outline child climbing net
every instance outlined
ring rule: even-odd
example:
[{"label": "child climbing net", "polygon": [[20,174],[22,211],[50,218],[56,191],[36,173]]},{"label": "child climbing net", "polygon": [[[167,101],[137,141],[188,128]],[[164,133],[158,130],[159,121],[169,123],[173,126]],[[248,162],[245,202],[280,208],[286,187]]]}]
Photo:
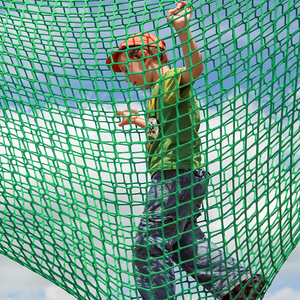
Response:
[{"label": "child climbing net", "polygon": [[[200,116],[195,100],[191,96],[190,87],[203,71],[202,57],[188,27],[192,12],[192,7],[185,8],[187,2],[181,1],[175,9],[169,10],[167,18],[179,35],[186,67],[178,69],[170,69],[165,58],[163,64],[160,59],[160,52],[166,50],[164,41],[149,33],[140,33],[132,35],[122,43],[118,50],[128,50],[114,53],[106,61],[115,72],[123,72],[126,76],[126,81],[141,88],[152,89],[147,108],[147,121],[137,115],[137,110],[116,111],[123,119],[118,126],[123,126],[131,124],[147,129],[148,137],[148,168],[152,178],[143,215],[139,225],[134,245],[135,256],[134,260],[136,280],[142,298],[148,300],[175,299],[176,288],[174,266],[179,266],[196,279],[198,284],[202,285],[219,299],[256,299],[267,283],[259,273],[251,279],[250,273],[232,257],[225,261],[223,252],[214,244],[206,238],[197,224],[200,209],[208,184],[207,175],[201,164],[200,143],[198,136]],[[179,127],[183,134],[177,134]],[[156,110],[161,110],[163,114],[158,114]]]}]

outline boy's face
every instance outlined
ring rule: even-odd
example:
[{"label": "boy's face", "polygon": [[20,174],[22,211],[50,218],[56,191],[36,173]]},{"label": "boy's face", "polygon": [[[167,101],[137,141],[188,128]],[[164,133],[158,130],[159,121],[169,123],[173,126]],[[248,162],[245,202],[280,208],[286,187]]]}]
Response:
[{"label": "boy's face", "polygon": [[[119,66],[122,71],[126,76],[127,74],[125,81],[128,82],[128,78],[130,83],[138,87],[140,87],[141,90],[145,89],[149,89],[152,85],[153,84],[145,85],[145,84],[149,82],[151,82],[149,76],[151,72],[148,71],[148,72],[144,69],[142,61],[133,59],[127,60],[126,54],[124,53],[120,53],[118,57],[118,62],[122,62],[125,64],[120,64]],[[146,81],[145,82],[144,77],[145,76]],[[144,72],[144,75],[142,75]],[[136,73],[138,74],[133,74]]]}]

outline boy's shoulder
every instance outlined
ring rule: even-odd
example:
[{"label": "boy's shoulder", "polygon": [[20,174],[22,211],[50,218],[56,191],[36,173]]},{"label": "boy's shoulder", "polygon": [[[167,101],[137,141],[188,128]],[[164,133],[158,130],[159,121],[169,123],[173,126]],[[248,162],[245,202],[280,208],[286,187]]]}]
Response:
[{"label": "boy's shoulder", "polygon": [[161,79],[156,82],[151,93],[150,98],[152,98],[158,96],[162,96],[163,102],[166,102],[167,105],[173,104],[178,100],[188,97],[190,92],[190,88],[188,87],[182,89],[180,85],[181,76],[184,71],[185,71],[185,67],[181,67],[183,68],[173,68],[169,70],[162,74]]},{"label": "boy's shoulder", "polygon": [[171,78],[177,75],[180,75],[185,69],[185,67],[180,67],[182,68],[173,68],[168,70],[164,73],[162,74],[162,78],[167,79]]},{"label": "boy's shoulder", "polygon": [[184,72],[185,68],[186,67],[182,67],[180,68],[173,68],[168,70],[162,74],[160,79],[155,82],[153,88],[159,90],[162,86],[163,90],[166,89],[167,89],[171,86],[175,85],[175,86],[180,83],[181,74]]}]

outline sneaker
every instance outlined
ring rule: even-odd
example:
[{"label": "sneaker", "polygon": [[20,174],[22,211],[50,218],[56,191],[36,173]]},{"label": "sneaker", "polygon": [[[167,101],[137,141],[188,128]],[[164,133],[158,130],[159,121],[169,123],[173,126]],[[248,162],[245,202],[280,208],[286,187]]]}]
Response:
[{"label": "sneaker", "polygon": [[[257,299],[258,296],[262,295],[266,285],[267,281],[263,279],[262,280],[263,276],[259,274],[256,274],[251,280],[251,277],[250,277],[244,280],[242,283],[244,294],[241,290],[241,285],[236,286],[232,291],[231,289],[231,295],[232,299],[239,300],[245,300],[245,299],[249,300],[253,300]],[[223,300],[230,300],[229,294],[228,294],[223,297]],[[252,295],[249,297],[250,293]],[[237,299],[235,297],[238,295]]]}]

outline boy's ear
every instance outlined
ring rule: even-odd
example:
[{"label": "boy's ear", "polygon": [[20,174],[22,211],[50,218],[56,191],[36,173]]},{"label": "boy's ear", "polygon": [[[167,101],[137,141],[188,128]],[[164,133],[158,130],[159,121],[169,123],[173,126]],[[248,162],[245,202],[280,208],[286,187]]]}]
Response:
[{"label": "boy's ear", "polygon": [[139,50],[139,54],[140,58],[145,58],[144,62],[146,65],[149,61],[150,63],[150,58],[146,58],[150,55],[149,54],[146,50]]},{"label": "boy's ear", "polygon": [[149,56],[149,53],[145,50],[139,50],[139,55],[141,58]]}]

